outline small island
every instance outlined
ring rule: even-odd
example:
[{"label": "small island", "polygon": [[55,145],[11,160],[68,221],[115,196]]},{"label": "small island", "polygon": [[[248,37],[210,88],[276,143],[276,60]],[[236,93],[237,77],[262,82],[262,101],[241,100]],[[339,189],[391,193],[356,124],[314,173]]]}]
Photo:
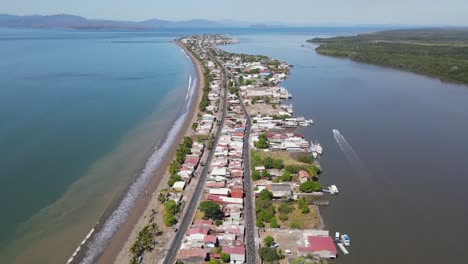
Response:
[{"label": "small island", "polygon": [[367,34],[360,34],[356,36],[344,36],[329,38],[315,38],[307,41],[321,45],[315,49],[319,54],[340,57],[346,57],[359,62],[387,66],[439,78],[443,80],[468,84],[468,28],[445,29],[412,29],[390,30]]}]

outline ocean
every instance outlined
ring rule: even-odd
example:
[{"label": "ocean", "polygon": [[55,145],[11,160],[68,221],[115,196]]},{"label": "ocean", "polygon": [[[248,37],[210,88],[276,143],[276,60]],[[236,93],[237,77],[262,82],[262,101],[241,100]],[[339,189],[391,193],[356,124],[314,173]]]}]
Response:
[{"label": "ocean", "polygon": [[0,228],[0,263],[63,263],[72,253],[106,209],[139,174],[148,159],[163,142],[174,122],[187,104],[187,90],[193,71],[193,66],[181,49],[170,42],[174,38],[170,35],[151,32],[0,29],[0,158],[0,194],[2,218]]}]

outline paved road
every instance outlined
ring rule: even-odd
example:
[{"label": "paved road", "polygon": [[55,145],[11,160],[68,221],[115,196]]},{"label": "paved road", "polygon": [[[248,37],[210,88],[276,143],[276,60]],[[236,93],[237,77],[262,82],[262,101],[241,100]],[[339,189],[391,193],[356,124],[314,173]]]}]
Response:
[{"label": "paved road", "polygon": [[[246,130],[245,130],[243,151],[244,169],[244,189],[245,193],[244,204],[244,212],[246,228],[245,240],[246,246],[246,263],[251,264],[257,263],[257,252],[255,240],[255,234],[256,230],[255,225],[254,205],[253,207],[254,200],[252,179],[250,174],[251,170],[250,165],[250,148],[249,143],[251,128],[251,119],[249,113],[248,113],[242,100],[239,95],[240,102],[247,119]],[[227,71],[223,66],[225,76],[227,76]],[[238,85],[237,80],[235,80],[237,87]]]},{"label": "paved road", "polygon": [[246,257],[247,263],[256,263],[256,259],[257,253],[255,242],[255,219],[254,212],[255,212],[253,204],[254,199],[253,192],[252,181],[250,173],[251,172],[250,163],[250,148],[249,143],[251,128],[251,120],[241,99],[240,101],[244,112],[247,118],[246,132],[244,140],[244,148],[243,152],[244,158],[244,189],[245,193],[244,204],[244,211],[246,227],[246,241],[247,255]]},{"label": "paved road", "polygon": [[[165,264],[173,264],[176,260],[177,253],[181,246],[182,242],[184,236],[191,224],[195,212],[203,191],[206,178],[209,167],[214,154],[214,150],[210,151],[208,156],[207,161],[200,175],[194,192],[192,197],[190,201],[187,205],[187,210],[181,221],[179,221],[179,226],[178,231],[175,235],[170,248],[167,253],[165,258],[163,262]],[[223,109],[222,111],[221,122],[218,128],[213,142],[213,146],[216,146],[221,133],[225,118],[227,109],[226,105],[227,99],[227,80],[226,75],[223,75],[224,83]]]}]

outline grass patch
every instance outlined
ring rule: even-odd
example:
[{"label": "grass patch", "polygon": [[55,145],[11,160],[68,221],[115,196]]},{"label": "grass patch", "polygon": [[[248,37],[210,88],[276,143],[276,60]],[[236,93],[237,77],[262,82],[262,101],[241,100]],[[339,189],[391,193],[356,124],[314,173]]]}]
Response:
[{"label": "grass patch", "polygon": [[[277,221],[279,226],[282,228],[290,228],[298,223],[301,229],[308,229],[317,228],[320,223],[318,216],[317,218],[318,213],[315,206],[309,205],[310,212],[304,215],[299,208],[298,210],[295,205],[294,209],[291,212],[287,214],[288,220],[283,221],[278,217]],[[279,209],[280,203],[276,203],[274,205],[277,212]]]}]

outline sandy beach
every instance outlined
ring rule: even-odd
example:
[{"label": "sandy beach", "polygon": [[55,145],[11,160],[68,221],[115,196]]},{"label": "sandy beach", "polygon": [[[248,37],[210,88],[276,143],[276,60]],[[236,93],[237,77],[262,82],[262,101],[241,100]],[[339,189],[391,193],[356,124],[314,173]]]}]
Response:
[{"label": "sandy beach", "polygon": [[[164,158],[160,165],[155,171],[144,192],[140,196],[125,221],[114,235],[112,239],[104,251],[97,259],[96,263],[129,263],[130,258],[129,249],[135,240],[138,233],[148,222],[145,217],[151,209],[160,204],[157,198],[161,189],[167,188],[166,183],[169,177],[167,170],[170,163],[174,158],[177,147],[185,136],[190,136],[194,133],[190,125],[196,120],[198,111],[198,105],[201,99],[203,86],[204,82],[203,77],[203,68],[198,60],[182,46],[177,43],[175,43],[185,50],[186,53],[190,58],[194,66],[197,77],[196,90],[194,93],[194,97],[189,108],[189,112],[182,128],[178,133],[176,138],[170,150]],[[163,225],[159,224],[160,227],[163,231]]]}]

